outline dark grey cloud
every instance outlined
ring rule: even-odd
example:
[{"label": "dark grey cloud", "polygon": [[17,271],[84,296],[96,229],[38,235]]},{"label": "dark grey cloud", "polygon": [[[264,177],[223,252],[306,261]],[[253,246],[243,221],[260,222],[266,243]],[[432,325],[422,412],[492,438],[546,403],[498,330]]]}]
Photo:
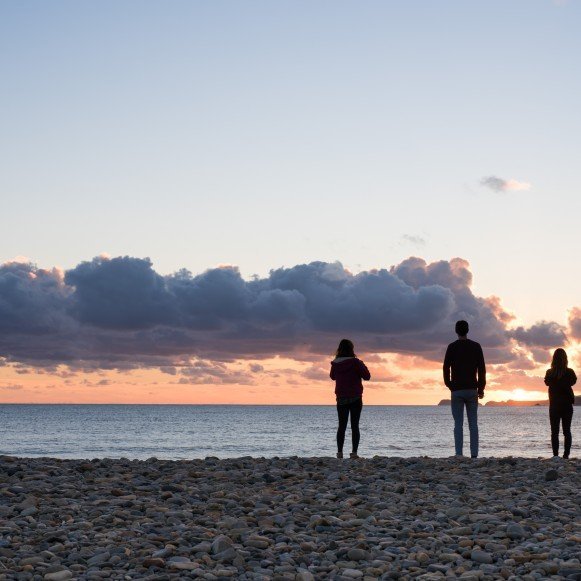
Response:
[{"label": "dark grey cloud", "polygon": [[0,266],[0,333],[13,334],[40,335],[53,333],[65,322],[64,311],[70,290],[64,284],[62,273],[56,269],[50,270],[38,269],[34,265],[15,262],[8,262]]},{"label": "dark grey cloud", "polygon": [[554,322],[542,321],[527,328],[520,326],[515,329],[510,331],[509,335],[514,338],[520,343],[532,347],[550,348],[564,345],[567,340],[566,329],[562,326]]},{"label": "dark grey cloud", "polygon": [[[339,263],[316,262],[272,270],[267,277],[244,280],[236,267],[213,268],[196,276],[184,269],[167,277],[156,273],[150,260],[125,256],[111,259],[99,257],[65,272],[40,269],[31,264],[8,263],[0,266],[0,357],[9,362],[51,369],[62,363],[81,371],[157,367],[185,382],[231,381],[222,364],[241,358],[263,358],[279,354],[304,361],[317,361],[321,355],[332,353],[339,338],[347,336],[354,340],[360,353],[385,351],[416,354],[439,361],[446,344],[453,339],[453,323],[462,317],[471,323],[471,336],[483,343],[490,361],[507,362],[517,357],[512,351],[513,339],[527,346],[539,346],[542,336],[561,336],[562,330],[547,322],[529,329],[506,331],[512,315],[503,310],[497,298],[481,298],[471,292],[472,276],[467,262],[461,259],[429,263],[414,256],[389,269],[378,269],[352,274]],[[191,375],[182,373],[188,367]]]},{"label": "dark grey cloud", "polygon": [[83,262],[73,269],[66,272],[65,283],[74,288],[69,307],[74,317],[81,323],[87,323],[101,328],[121,330],[147,329],[159,324],[167,324],[174,321],[175,306],[173,297],[168,291],[165,279],[154,271],[150,260],[133,258],[125,256],[111,259],[96,258],[90,262]]}]

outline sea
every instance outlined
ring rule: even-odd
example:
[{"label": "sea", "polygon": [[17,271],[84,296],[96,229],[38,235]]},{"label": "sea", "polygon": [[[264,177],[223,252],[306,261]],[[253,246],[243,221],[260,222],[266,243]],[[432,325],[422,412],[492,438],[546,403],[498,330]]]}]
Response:
[{"label": "sea", "polygon": [[[336,409],[332,406],[178,405],[60,405],[0,404],[0,454],[28,457],[50,457],[76,459],[111,458],[146,459],[154,457],[161,459],[193,459],[211,456],[221,458],[243,457],[334,456],[336,452],[335,438],[337,422]],[[361,438],[359,453],[362,457],[383,456],[408,457],[417,456],[446,457],[453,454],[453,420],[448,406],[364,406],[360,422]],[[546,457],[551,456],[548,407],[480,407],[479,412],[480,456],[496,456]],[[469,454],[468,428],[465,421],[465,454]],[[347,429],[345,452],[350,452],[350,428]],[[573,426],[574,448],[577,429],[574,417]]]}]

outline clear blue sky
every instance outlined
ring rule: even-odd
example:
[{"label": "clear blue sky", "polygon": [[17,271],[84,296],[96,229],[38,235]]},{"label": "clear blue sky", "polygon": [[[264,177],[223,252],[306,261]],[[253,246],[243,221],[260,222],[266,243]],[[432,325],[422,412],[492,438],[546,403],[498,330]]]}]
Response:
[{"label": "clear blue sky", "polygon": [[[71,267],[102,252],[151,258],[160,273],[186,267],[195,273],[220,263],[238,264],[245,276],[312,260],[339,260],[354,270],[391,265],[412,254],[431,260],[460,256],[471,261],[478,294],[496,294],[525,321],[566,318],[566,309],[579,303],[581,276],[578,272],[581,134],[581,1],[554,2],[550,0],[349,2],[194,1],[46,2],[4,0],[0,5],[0,185],[2,215],[0,261],[24,254],[42,266]],[[495,192],[479,183],[487,175],[529,183],[530,190]]]}]

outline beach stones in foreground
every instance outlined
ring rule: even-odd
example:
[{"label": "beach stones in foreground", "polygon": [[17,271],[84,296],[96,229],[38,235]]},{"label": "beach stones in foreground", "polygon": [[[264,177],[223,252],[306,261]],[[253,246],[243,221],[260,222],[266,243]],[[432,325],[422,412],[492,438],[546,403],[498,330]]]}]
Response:
[{"label": "beach stones in foreground", "polygon": [[449,459],[375,457],[352,462],[328,458],[293,458],[166,461],[24,459],[0,457],[0,580],[137,579],[217,579],[313,581],[319,579],[546,579],[581,579],[580,464],[576,459],[566,462],[511,458],[459,462]]}]

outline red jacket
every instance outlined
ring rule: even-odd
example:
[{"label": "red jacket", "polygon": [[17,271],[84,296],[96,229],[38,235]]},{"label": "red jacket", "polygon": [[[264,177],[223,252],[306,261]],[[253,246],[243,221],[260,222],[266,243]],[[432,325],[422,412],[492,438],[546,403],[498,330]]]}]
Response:
[{"label": "red jacket", "polygon": [[336,381],[335,393],[337,397],[346,398],[362,396],[363,391],[362,380],[370,380],[370,372],[364,363],[356,357],[351,357],[347,358],[341,357],[331,361],[330,378]]}]

